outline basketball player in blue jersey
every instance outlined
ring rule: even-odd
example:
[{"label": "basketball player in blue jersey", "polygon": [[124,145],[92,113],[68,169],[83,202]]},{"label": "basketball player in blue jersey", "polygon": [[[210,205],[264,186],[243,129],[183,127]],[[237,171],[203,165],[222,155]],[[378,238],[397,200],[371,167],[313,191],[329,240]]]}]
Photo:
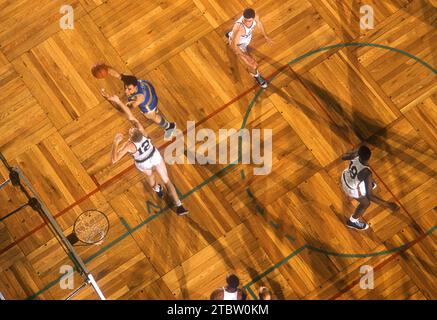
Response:
[{"label": "basketball player in blue jersey", "polygon": [[262,88],[267,88],[268,85],[266,80],[261,76],[258,70],[258,64],[249,52],[248,47],[251,41],[254,29],[258,26],[267,42],[272,44],[272,40],[267,35],[263,25],[259,17],[252,8],[248,8],[243,11],[243,16],[236,21],[232,30],[226,34],[230,46],[233,51],[243,63],[246,67],[248,71]]},{"label": "basketball player in blue jersey", "polygon": [[134,76],[121,74],[111,67],[107,66],[109,75],[121,80],[123,82],[125,91],[128,101],[127,105],[131,107],[138,107],[146,118],[153,121],[165,130],[164,139],[167,140],[171,139],[173,133],[176,128],[176,124],[173,122],[168,122],[162,114],[158,112],[157,106],[158,104],[158,98],[154,88],[151,83],[145,80],[139,80]]},{"label": "basketball player in blue jersey", "polygon": [[110,96],[103,92],[101,93],[105,98],[119,106],[126,114],[129,120],[134,126],[129,131],[129,139],[123,143],[123,134],[120,133],[115,136],[112,149],[111,157],[112,163],[116,163],[127,154],[132,156],[137,169],[145,174],[149,185],[157,194],[159,198],[163,198],[163,189],[161,185],[156,183],[155,177],[153,173],[153,168],[157,171],[166,187],[176,207],[176,213],[180,216],[189,213],[183,206],[179,198],[176,190],[173,184],[169,179],[165,163],[159,151],[153,144],[142,126],[129,109],[116,95]]},{"label": "basketball player in blue jersey", "polygon": [[343,171],[341,178],[342,186],[345,193],[350,197],[358,201],[359,204],[355,211],[346,224],[348,227],[360,230],[365,230],[369,227],[367,223],[359,220],[370,205],[371,201],[388,208],[393,211],[399,210],[399,208],[395,203],[386,201],[378,197],[372,193],[372,189],[376,188],[376,184],[373,182],[372,173],[368,165],[368,160],[370,159],[371,153],[370,149],[366,146],[360,146],[358,150],[347,153],[342,156],[342,160],[350,161],[349,167]]}]

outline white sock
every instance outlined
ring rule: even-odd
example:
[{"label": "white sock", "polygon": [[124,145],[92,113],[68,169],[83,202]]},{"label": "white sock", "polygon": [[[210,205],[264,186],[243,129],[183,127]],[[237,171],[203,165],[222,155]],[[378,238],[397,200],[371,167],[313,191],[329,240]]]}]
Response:
[{"label": "white sock", "polygon": [[256,78],[260,76],[258,69],[257,72],[255,75],[252,75]]},{"label": "white sock", "polygon": [[153,189],[155,192],[159,192],[161,188],[159,184],[158,184],[154,186]]},{"label": "white sock", "polygon": [[182,205],[181,201],[179,199],[176,203],[176,207],[178,207]]},{"label": "white sock", "polygon": [[351,216],[350,219],[351,222],[354,223],[358,222],[359,220],[360,219],[356,219]]}]

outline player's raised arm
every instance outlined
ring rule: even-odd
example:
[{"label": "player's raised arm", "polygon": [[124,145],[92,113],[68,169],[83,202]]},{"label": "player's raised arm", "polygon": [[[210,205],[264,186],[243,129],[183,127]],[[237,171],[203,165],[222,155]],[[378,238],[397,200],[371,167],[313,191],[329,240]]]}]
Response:
[{"label": "player's raised arm", "polygon": [[109,66],[107,66],[108,74],[115,78],[122,80],[120,79],[122,79],[122,75],[116,70],[113,68]]},{"label": "player's raised arm", "polygon": [[125,143],[121,143],[123,139],[123,135],[119,133],[115,136],[112,147],[111,156],[111,160],[113,164],[117,162],[125,155],[129,152],[133,152],[136,150],[132,150],[135,148],[130,141],[126,141]]},{"label": "player's raised arm", "polygon": [[104,90],[106,89],[101,89],[101,93],[103,97],[104,97],[109,101],[113,103],[122,109],[122,110],[126,115],[129,121],[134,122],[138,122],[138,120],[136,119],[131,111],[126,104],[122,102],[120,98],[116,95],[111,95]]},{"label": "player's raised arm", "polygon": [[352,150],[352,151],[346,153],[342,155],[341,159],[345,161],[350,160],[351,160],[357,157],[358,155],[356,150]]}]

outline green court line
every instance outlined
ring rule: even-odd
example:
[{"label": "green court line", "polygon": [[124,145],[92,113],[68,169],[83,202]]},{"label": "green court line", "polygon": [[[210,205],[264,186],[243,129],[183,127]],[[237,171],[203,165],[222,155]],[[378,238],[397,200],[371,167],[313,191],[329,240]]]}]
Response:
[{"label": "green court line", "polygon": [[178,197],[182,197],[183,195],[177,187],[175,185],[175,189],[177,193]]},{"label": "green court line", "polygon": [[435,230],[436,228],[437,230],[437,225],[433,226],[427,233],[427,235],[431,235]]},{"label": "green court line", "polygon": [[292,241],[292,242],[296,240],[296,239],[291,236],[287,234],[285,236],[288,240]]},{"label": "green court line", "polygon": [[395,252],[400,251],[409,245],[409,243],[408,243],[398,247],[378,252],[372,253],[359,254],[353,253],[341,253],[333,252],[329,251],[309,245],[307,246],[310,250],[325,254],[325,255],[330,256],[335,256],[349,258],[363,258],[376,256],[390,254]]},{"label": "green court line", "polygon": [[148,214],[151,214],[153,212],[151,208],[152,207],[156,208],[157,209],[161,209],[161,207],[160,206],[155,204],[149,200],[146,201],[146,202]]},{"label": "green court line", "polygon": [[122,217],[120,217],[120,220],[121,222],[128,231],[130,232],[131,229],[127,221]]},{"label": "green court line", "polygon": [[[365,43],[352,42],[350,43],[343,43],[322,47],[318,49],[310,51],[307,53],[290,61],[288,66],[316,53],[329,50],[335,48],[355,46],[363,47],[367,46],[380,48],[400,53],[417,61],[432,71],[433,73],[437,73],[436,69],[435,69],[427,63],[416,57],[402,50],[384,45]],[[146,224],[158,217],[170,208],[167,206],[132,229],[114,240],[105,246],[96,253],[84,261],[86,263],[92,260],[120,241]],[[221,175],[241,161],[242,157],[242,138],[240,134],[239,139],[239,154],[237,163],[233,162],[208,178],[182,196],[181,200],[186,198],[203,187],[205,185],[216,179]],[[256,93],[249,105],[243,120],[240,132],[246,125],[250,113],[256,100],[264,90],[260,88]],[[57,283],[55,280],[36,294],[32,295],[32,299],[41,293],[45,292]],[[269,80],[271,83],[282,71]],[[301,248],[307,248],[305,246]]]},{"label": "green court line", "polygon": [[[84,261],[84,263],[88,263],[100,255],[113,246],[127,237],[131,234],[139,229],[143,226],[155,219],[167,211],[171,207],[167,206],[160,210],[155,214],[151,216],[141,223],[135,227],[126,232],[103,247]],[[232,167],[236,165],[235,163],[232,163],[227,166],[215,174],[208,178],[188,192],[181,197],[181,201],[193,193],[197,191],[210,182],[218,178],[221,174],[225,172]],[[33,299],[40,294],[45,292],[58,283],[62,277],[61,277],[56,280],[50,283],[45,287],[36,293],[26,299]]]},{"label": "green court line", "polygon": [[242,170],[240,172],[242,180],[245,180],[246,176],[245,178],[245,172],[246,171]]},{"label": "green court line", "polygon": [[262,215],[266,214],[265,213],[265,211],[263,207],[262,207],[258,204],[256,204],[255,208],[258,213]]},{"label": "green court line", "polygon": [[246,187],[246,192],[251,199],[254,200],[255,206],[256,211],[260,214],[263,215],[265,214],[265,211],[263,207],[257,202],[255,197],[251,191],[249,187],[247,189]]},{"label": "green court line", "polygon": [[270,219],[269,223],[273,228],[278,229],[280,228],[280,224],[277,224],[275,221],[271,220]]},{"label": "green court line", "polygon": [[[47,288],[51,288],[52,287],[61,281],[61,280],[67,273],[66,271],[66,273],[62,275],[56,279],[49,283],[50,284],[46,287],[37,292],[26,298],[26,300],[32,300],[38,296],[39,295],[43,293],[49,289]],[[73,267],[73,272],[72,274],[77,271],[77,268],[75,267]]]},{"label": "green court line", "polygon": [[250,282],[243,286],[246,288],[246,289],[264,277],[286,263],[291,259],[296,256],[308,247],[308,245],[305,245],[301,247],[294,251],[286,257],[274,265],[272,266],[262,273],[253,278]]},{"label": "green court line", "polygon": [[[271,267],[256,277],[251,281],[243,287],[247,289],[255,283],[267,275],[287,262],[293,257],[295,256],[305,249],[309,249],[309,250],[324,254],[328,256],[333,256],[355,258],[363,258],[389,254],[399,251],[408,246],[416,240],[414,240],[395,248],[378,252],[372,253],[363,254],[349,253],[341,253],[333,252],[321,249],[308,244],[305,245],[297,250],[293,252],[288,256]],[[437,225],[436,225],[426,232],[426,236],[431,235],[436,228],[437,230]]]},{"label": "green court line", "polygon": [[246,192],[250,198],[255,199],[255,198],[250,189],[251,188],[246,188]]},{"label": "green court line", "polygon": [[247,289],[246,287],[246,289],[252,297],[253,300],[258,300],[258,298],[249,286]]}]

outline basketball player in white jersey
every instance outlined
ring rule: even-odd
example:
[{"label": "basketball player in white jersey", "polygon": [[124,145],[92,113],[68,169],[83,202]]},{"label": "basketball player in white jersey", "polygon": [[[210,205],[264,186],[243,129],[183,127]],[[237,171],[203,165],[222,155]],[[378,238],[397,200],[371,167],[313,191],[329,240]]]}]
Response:
[{"label": "basketball player in white jersey", "polygon": [[268,85],[266,80],[261,76],[258,70],[258,64],[254,58],[249,54],[248,47],[251,41],[254,29],[258,26],[267,42],[272,44],[272,40],[267,35],[261,22],[259,17],[251,7],[244,10],[243,15],[236,21],[232,30],[225,34],[229,41],[229,44],[234,52],[243,63],[249,72],[255,79],[262,88],[267,88]]},{"label": "basketball player in white jersey", "polygon": [[219,288],[215,290],[211,293],[210,300],[245,300],[246,298],[242,290],[238,288],[239,284],[239,279],[236,275],[232,274],[231,274],[226,277],[227,284],[225,287]]},{"label": "basketball player in white jersey", "polygon": [[123,143],[123,134],[119,133],[115,136],[113,144],[111,158],[114,164],[127,154],[130,154],[133,158],[137,169],[145,174],[149,185],[157,194],[159,198],[163,198],[163,189],[161,185],[156,183],[155,177],[153,173],[153,168],[157,171],[165,185],[176,207],[176,211],[177,215],[184,215],[189,212],[183,206],[180,200],[173,184],[169,179],[165,163],[157,148],[152,143],[141,124],[133,115],[127,106],[122,102],[118,96],[110,96],[102,89],[102,95],[106,98],[120,107],[126,114],[129,120],[134,126],[129,131],[129,139]]},{"label": "basketball player in white jersey", "polygon": [[358,150],[343,155],[341,160],[349,160],[350,162],[349,167],[343,171],[341,178],[342,186],[345,193],[350,197],[357,200],[359,204],[355,211],[346,224],[348,227],[360,230],[365,230],[369,227],[367,223],[359,220],[370,205],[371,202],[374,202],[392,210],[392,211],[396,211],[400,209],[395,203],[386,201],[372,194],[372,189],[376,188],[376,184],[373,182],[372,173],[368,165],[368,160],[370,159],[371,153],[370,149],[366,146],[360,146]]},{"label": "basketball player in white jersey", "polygon": [[259,299],[262,300],[272,300],[272,298],[271,291],[266,287],[263,286],[259,288]]}]

